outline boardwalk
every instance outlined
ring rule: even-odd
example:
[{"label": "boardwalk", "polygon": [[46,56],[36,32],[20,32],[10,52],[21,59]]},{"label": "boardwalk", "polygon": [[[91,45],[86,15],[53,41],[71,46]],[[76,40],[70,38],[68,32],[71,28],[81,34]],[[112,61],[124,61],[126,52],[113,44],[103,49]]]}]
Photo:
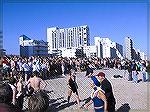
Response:
[{"label": "boardwalk", "polygon": [[[96,74],[100,71],[103,71],[108,79],[112,83],[114,95],[116,99],[116,110],[118,110],[118,112],[128,112],[129,109],[134,110],[146,110],[148,105],[147,104],[148,101],[147,100],[148,95],[147,86],[148,82],[141,82],[137,84],[127,81],[127,72],[123,70],[112,69],[108,69],[106,70],[98,70],[94,71],[94,74]],[[60,78],[49,79],[51,80],[46,80],[47,85],[46,90],[47,90],[50,97],[50,104],[49,111],[55,112],[60,111],[77,111],[76,99],[75,98],[73,94],[71,98],[69,105],[67,102],[67,87],[66,78],[64,77],[58,77]],[[79,89],[78,90],[81,101],[81,105],[84,105],[88,98],[89,98],[91,91],[89,83],[91,81],[90,78],[85,77],[85,72],[81,72],[83,73],[77,73],[77,78],[76,78],[78,85]],[[112,76],[116,74],[117,75],[123,75],[124,77],[125,78],[113,79]],[[92,109],[92,105],[88,108]],[[86,111],[84,110],[79,110],[82,111]]]}]

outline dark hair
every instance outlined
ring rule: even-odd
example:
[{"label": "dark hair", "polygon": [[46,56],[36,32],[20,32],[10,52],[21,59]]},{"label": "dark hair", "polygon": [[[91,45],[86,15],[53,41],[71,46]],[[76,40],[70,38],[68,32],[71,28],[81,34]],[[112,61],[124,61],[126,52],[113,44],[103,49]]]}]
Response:
[{"label": "dark hair", "polygon": [[32,77],[37,76],[38,77],[39,76],[39,72],[38,71],[34,71],[32,74]]},{"label": "dark hair", "polygon": [[16,83],[16,79],[13,77],[12,76],[9,80],[9,83],[13,85]]},{"label": "dark hair", "polygon": [[9,84],[5,83],[0,83],[0,103],[11,104],[13,95],[13,92]]},{"label": "dark hair", "polygon": [[43,91],[39,91],[37,92],[30,97],[28,103],[28,108],[30,112],[42,112],[46,111],[49,105],[49,98],[47,94]]}]

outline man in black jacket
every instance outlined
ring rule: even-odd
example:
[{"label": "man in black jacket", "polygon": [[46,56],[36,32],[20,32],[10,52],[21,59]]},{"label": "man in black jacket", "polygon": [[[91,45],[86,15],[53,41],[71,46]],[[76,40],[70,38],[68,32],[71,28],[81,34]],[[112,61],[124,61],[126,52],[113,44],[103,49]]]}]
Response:
[{"label": "man in black jacket", "polygon": [[101,84],[102,85],[100,85],[103,90],[105,91],[105,95],[107,100],[107,106],[108,104],[107,108],[108,112],[115,112],[115,106],[116,102],[112,91],[112,87],[110,82],[105,78],[105,74],[102,72],[101,72],[96,75]]}]

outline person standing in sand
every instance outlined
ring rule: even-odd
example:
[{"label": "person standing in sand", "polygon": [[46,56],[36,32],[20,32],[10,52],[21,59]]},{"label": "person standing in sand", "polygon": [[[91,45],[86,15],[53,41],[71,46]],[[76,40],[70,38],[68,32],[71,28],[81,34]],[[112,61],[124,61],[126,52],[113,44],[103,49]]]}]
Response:
[{"label": "person standing in sand", "polygon": [[73,74],[71,70],[69,72],[67,82],[68,82],[67,86],[68,84],[68,99],[67,97],[68,103],[69,103],[71,95],[72,95],[72,92],[75,93],[76,98],[78,106],[79,109],[80,107],[80,101],[77,89],[78,89],[77,84],[75,79],[75,75]]},{"label": "person standing in sand", "polygon": [[[38,76],[39,73],[36,71],[35,72],[34,70],[33,75],[28,81],[26,85],[30,85],[27,87],[30,88],[30,87],[34,89],[34,92],[38,91],[45,88],[47,84],[44,82],[46,81],[44,81],[39,77]],[[44,84],[43,88],[41,88],[41,84]]]}]

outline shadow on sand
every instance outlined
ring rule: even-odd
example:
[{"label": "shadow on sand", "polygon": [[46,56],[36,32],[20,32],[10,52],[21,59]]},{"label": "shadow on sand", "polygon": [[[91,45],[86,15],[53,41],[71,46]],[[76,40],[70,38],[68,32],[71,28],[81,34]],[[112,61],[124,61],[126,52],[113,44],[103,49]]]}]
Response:
[{"label": "shadow on sand", "polygon": [[[64,100],[64,101],[58,103],[55,103],[49,106],[48,110],[46,112],[58,112],[58,111],[62,110],[75,104],[76,102],[70,102],[70,103],[67,103],[67,101]],[[58,101],[56,100],[52,102]],[[65,103],[65,104],[62,104],[62,103]],[[65,102],[66,102],[66,103]],[[62,105],[61,105],[62,104]]]},{"label": "shadow on sand", "polygon": [[127,103],[123,104],[122,105],[118,110],[117,108],[116,112],[129,112],[130,108],[129,104]]},{"label": "shadow on sand", "polygon": [[[63,99],[63,97],[62,97],[58,99],[51,99],[50,104],[51,104],[46,112],[57,112],[63,110],[63,109],[68,108],[69,110],[68,106],[69,107],[78,103],[76,101],[68,103],[67,102],[66,100],[56,103],[54,103],[58,100]],[[91,98],[89,97],[83,100],[80,101],[85,102],[81,107],[82,107],[88,102],[89,102]],[[52,103],[53,103],[53,104],[52,105]],[[62,105],[62,103],[63,103],[63,104]]]}]

